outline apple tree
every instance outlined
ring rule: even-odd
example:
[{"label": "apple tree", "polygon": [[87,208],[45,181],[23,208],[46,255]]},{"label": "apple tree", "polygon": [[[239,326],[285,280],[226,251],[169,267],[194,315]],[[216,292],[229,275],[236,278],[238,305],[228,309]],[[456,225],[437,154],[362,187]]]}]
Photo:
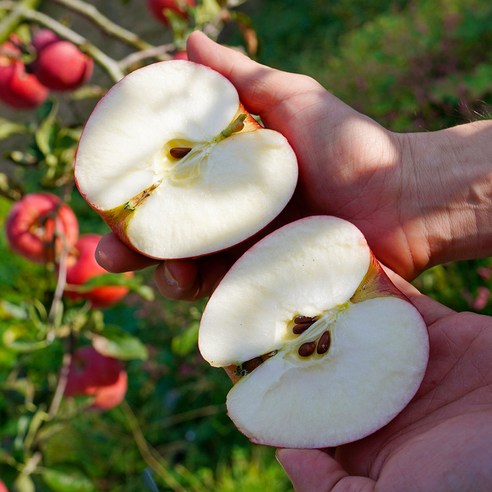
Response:
[{"label": "apple tree", "polygon": [[[158,484],[169,490],[193,490],[210,485],[210,476],[195,476],[182,466],[170,466],[169,455],[179,460],[186,443],[160,454],[145,438],[141,423],[132,408],[147,402],[144,413],[153,422],[158,421],[159,406],[167,405],[169,419],[177,408],[169,367],[187,384],[207,384],[198,367],[202,364],[195,352],[200,306],[155,300],[147,272],[107,273],[96,263],[94,255],[98,239],[109,230],[79,195],[74,181],[73,162],[82,128],[96,103],[114,83],[137,68],[162,60],[186,58],[185,43],[187,35],[198,28],[214,39],[226,40],[254,56],[258,43],[249,18],[239,7],[243,2],[235,0],[163,0],[104,2],[77,0],[1,0],[0,5],[0,149],[4,156],[0,164],[0,220],[3,231],[0,242],[3,259],[0,268],[0,477],[10,491],[27,492],[34,490],[73,491],[116,490],[124,480],[129,490],[157,490]],[[85,448],[74,437],[91,433],[102,436],[115,433],[115,442],[140,461],[132,471],[125,462],[112,468],[88,458],[90,445]],[[223,413],[223,406],[213,403],[196,409],[196,417]],[[165,403],[153,394],[152,387],[164,383]],[[149,333],[160,325],[176,327],[158,336]],[[95,452],[100,461],[110,454]]]}]

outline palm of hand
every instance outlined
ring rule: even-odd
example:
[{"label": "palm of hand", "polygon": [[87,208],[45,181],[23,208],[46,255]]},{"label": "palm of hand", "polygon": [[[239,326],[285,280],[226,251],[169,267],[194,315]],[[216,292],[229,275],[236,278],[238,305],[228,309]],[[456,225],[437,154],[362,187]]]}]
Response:
[{"label": "palm of hand", "polygon": [[462,491],[466,490],[483,491],[492,490],[492,452],[490,446],[492,425],[492,321],[487,317],[469,313],[448,314],[430,323],[431,356],[427,372],[418,394],[402,413],[385,428],[363,440],[336,449],[336,461],[320,451],[295,451],[300,473],[290,473],[297,491],[321,490],[348,490],[357,491],[378,489],[384,491]]}]

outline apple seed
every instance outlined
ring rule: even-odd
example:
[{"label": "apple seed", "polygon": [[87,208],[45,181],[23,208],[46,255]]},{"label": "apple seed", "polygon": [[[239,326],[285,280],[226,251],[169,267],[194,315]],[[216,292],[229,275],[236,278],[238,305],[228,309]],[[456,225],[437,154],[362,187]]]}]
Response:
[{"label": "apple seed", "polygon": [[298,335],[299,335],[305,332],[313,323],[305,323],[301,324],[295,324],[292,329],[293,334]]},{"label": "apple seed", "polygon": [[234,371],[234,375],[242,377],[250,373],[268,359],[276,355],[279,352],[276,350],[268,353],[254,358],[244,362],[236,367]]},{"label": "apple seed", "polygon": [[310,342],[306,342],[301,345],[298,350],[298,354],[302,357],[307,357],[311,356],[314,352],[316,348],[316,344],[315,340]]},{"label": "apple seed", "polygon": [[299,315],[294,318],[294,323],[297,324],[312,324],[320,318],[316,316],[312,317],[301,315]]},{"label": "apple seed", "polygon": [[180,159],[186,156],[192,149],[191,147],[174,147],[169,150],[170,155],[174,158],[176,159]]},{"label": "apple seed", "polygon": [[319,355],[324,354],[329,350],[331,342],[331,334],[329,330],[326,330],[321,336],[318,342],[317,348],[316,350]]}]

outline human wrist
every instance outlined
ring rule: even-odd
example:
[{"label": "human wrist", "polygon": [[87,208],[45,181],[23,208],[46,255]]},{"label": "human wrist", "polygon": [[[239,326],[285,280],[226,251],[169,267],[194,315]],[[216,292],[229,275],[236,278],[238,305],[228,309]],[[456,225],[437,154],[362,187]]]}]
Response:
[{"label": "human wrist", "polygon": [[492,255],[492,120],[483,120],[433,132],[400,135],[401,147],[403,183],[412,183],[406,192],[411,193],[418,207],[413,211],[419,215],[413,218],[420,221],[426,239],[427,259],[424,268],[450,261],[483,257]]}]

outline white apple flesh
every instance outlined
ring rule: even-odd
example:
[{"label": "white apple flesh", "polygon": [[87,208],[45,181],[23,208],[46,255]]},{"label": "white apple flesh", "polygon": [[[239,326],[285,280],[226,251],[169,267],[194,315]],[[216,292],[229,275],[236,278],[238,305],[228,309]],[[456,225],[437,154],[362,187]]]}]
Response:
[{"label": "white apple flesh", "polygon": [[94,109],[82,133],[75,161],[75,177],[80,193],[127,245],[153,258],[182,258],[199,256],[224,249],[243,241],[263,228],[277,216],[292,196],[297,180],[297,163],[295,155],[286,139],[280,133],[261,127],[241,104],[236,89],[226,78],[209,68],[189,61],[176,60],[155,63],[132,72],[111,88]]},{"label": "white apple flesh", "polygon": [[265,237],[242,256],[223,279],[208,302],[201,321],[199,343],[201,354],[211,365],[225,368],[235,383],[227,397],[228,414],[239,429],[254,442],[282,447],[321,448],[335,446],[363,438],[387,424],[408,404],[420,385],[427,365],[429,345],[426,326],[419,312],[390,281],[372,254],[362,233],[351,223],[334,217],[315,216],[289,224]]}]

